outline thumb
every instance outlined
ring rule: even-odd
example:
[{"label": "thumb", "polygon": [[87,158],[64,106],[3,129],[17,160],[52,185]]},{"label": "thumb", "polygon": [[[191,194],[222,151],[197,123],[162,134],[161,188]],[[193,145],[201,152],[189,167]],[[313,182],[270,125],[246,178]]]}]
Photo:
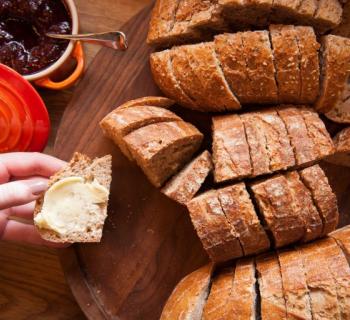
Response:
[{"label": "thumb", "polygon": [[0,210],[1,210],[25,204],[35,200],[40,197],[41,194],[47,190],[48,186],[48,180],[44,178],[34,178],[36,179],[25,180],[21,180],[7,183],[0,185]]}]

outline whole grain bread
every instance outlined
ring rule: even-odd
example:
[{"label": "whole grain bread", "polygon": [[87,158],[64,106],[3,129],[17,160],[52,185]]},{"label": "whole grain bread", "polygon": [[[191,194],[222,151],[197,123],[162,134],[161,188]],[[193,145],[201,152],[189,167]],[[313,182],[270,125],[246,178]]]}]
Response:
[{"label": "whole grain bread", "polygon": [[[87,156],[76,152],[68,164],[49,179],[49,187],[62,179],[70,177],[81,177],[87,182],[91,182],[95,180],[109,191],[112,177],[112,157],[108,155],[101,158],[91,159]],[[102,204],[101,204],[99,212],[93,212],[93,220],[86,222],[86,231],[82,232],[73,232],[63,235],[61,235],[51,230],[41,228],[37,226],[38,231],[42,238],[50,242],[63,243],[86,242],[100,242],[102,237],[102,233],[105,220],[107,216],[107,202]],[[44,203],[45,195],[44,193],[36,202],[34,213],[34,219],[41,211]]]},{"label": "whole grain bread", "polygon": [[350,76],[348,76],[348,79],[344,89],[341,95],[341,98],[333,109],[325,114],[327,118],[335,122],[340,123],[344,123],[349,124],[350,122]]},{"label": "whole grain bread", "polygon": [[283,290],[283,286],[281,273],[278,258],[275,253],[270,253],[268,254],[264,254],[256,258],[256,267],[258,274],[258,280],[260,293],[261,305],[261,318],[271,320],[278,320],[287,319],[286,314],[286,303]]},{"label": "whole grain bread", "polygon": [[342,14],[342,7],[338,0],[318,0],[318,7],[315,13],[314,17],[316,21],[315,27],[319,30],[319,32],[323,33],[338,26],[341,22]]},{"label": "whole grain bread", "polygon": [[334,231],[338,224],[339,215],[336,196],[333,192],[329,184],[327,177],[319,165],[315,165],[299,171],[302,180],[305,185],[310,191],[312,195],[314,203],[318,210],[323,223],[323,228],[322,235],[326,235],[332,231]]},{"label": "whole grain bread", "polygon": [[350,226],[345,226],[345,227],[338,229],[329,234],[329,236],[336,240],[338,244],[342,249],[347,258],[347,259],[350,264]]},{"label": "whole grain bread", "polygon": [[219,201],[217,192],[214,189],[196,197],[187,204],[191,219],[205,250],[206,250],[212,261],[217,262],[227,261],[228,260],[243,256],[243,253],[238,238],[238,236],[232,226],[228,223]]},{"label": "whole grain bread", "polygon": [[227,115],[225,116],[217,116],[212,118],[213,141],[212,145],[213,151],[214,173],[214,178],[216,182],[221,182],[233,179],[246,177],[251,175],[252,171],[248,144],[246,138],[244,127],[241,118],[237,115]]},{"label": "whole grain bread", "polygon": [[184,277],[175,288],[171,295],[168,299],[163,309],[160,319],[161,320],[186,319],[201,320],[204,305],[209,294],[209,289],[213,268],[213,264],[209,264]]},{"label": "whole grain bread", "polygon": [[298,319],[313,320],[312,316],[310,298],[304,269],[303,267],[302,258],[299,251],[294,250],[278,251],[278,256],[282,279],[282,284],[286,305],[287,319]]},{"label": "whole grain bread", "polygon": [[193,155],[199,148],[203,139],[203,135],[192,124],[180,121],[174,122],[164,122],[152,124],[138,129],[125,136],[123,139],[133,157],[154,186],[160,187],[185,164],[190,160]]},{"label": "whole grain bread", "polygon": [[211,171],[213,167],[211,156],[208,151],[205,151],[198,156],[189,163],[164,186],[161,191],[167,196],[172,199],[184,205],[186,205],[193,198],[200,188]]},{"label": "whole grain bread", "polygon": [[204,320],[224,320],[226,315],[226,307],[232,292],[233,281],[235,272],[234,273],[234,268],[230,267],[223,270],[215,277],[212,279],[212,283],[209,296],[206,303],[204,307],[202,318]]},{"label": "whole grain bread", "polygon": [[131,100],[130,100],[124,103],[117,108],[119,110],[137,106],[153,106],[157,107],[166,108],[166,109],[174,105],[175,101],[165,97],[155,96],[148,96],[139,98]]},{"label": "whole grain bread", "polygon": [[333,139],[334,144],[335,148],[335,154],[327,158],[326,159],[327,162],[333,163],[337,165],[348,167],[350,167],[350,127],[347,127],[339,132]]},{"label": "whole grain bread", "polygon": [[252,183],[251,188],[255,200],[259,208],[260,213],[273,237],[275,247],[278,248],[299,241],[304,237],[306,227],[299,213],[298,208],[295,203],[291,189],[285,176],[277,175],[277,176]]},{"label": "whole grain bread", "polygon": [[166,109],[158,107],[138,105],[140,106],[133,106],[125,107],[121,109],[117,108],[110,113],[100,122],[100,126],[105,136],[113,140],[119,147],[123,153],[129,160],[133,160],[132,156],[128,148],[123,139],[128,134],[135,130],[153,123],[177,121],[182,121],[182,119],[172,112]]}]

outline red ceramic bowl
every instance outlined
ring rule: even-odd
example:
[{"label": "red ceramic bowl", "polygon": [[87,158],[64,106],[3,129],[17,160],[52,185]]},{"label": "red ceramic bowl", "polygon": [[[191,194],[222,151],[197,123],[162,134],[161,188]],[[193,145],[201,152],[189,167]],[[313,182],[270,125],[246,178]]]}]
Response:
[{"label": "red ceramic bowl", "polygon": [[43,101],[37,92],[28,81],[24,79],[21,75],[4,65],[0,64],[0,152],[25,151],[41,151],[46,147],[50,129],[50,122],[47,110]]}]

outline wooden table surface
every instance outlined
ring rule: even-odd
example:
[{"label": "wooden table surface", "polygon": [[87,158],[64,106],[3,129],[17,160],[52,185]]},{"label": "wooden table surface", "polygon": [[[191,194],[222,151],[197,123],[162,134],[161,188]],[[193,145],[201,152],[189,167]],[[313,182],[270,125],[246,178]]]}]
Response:
[{"label": "wooden table surface", "polygon": [[[0,319],[5,320],[40,319],[61,320],[86,319],[75,301],[65,281],[56,251],[52,249],[28,246],[20,244],[0,242]],[[128,20],[152,0],[75,0],[79,12],[80,22],[80,28],[82,32],[97,32],[107,30],[117,30]],[[48,146],[44,152],[52,154],[56,134],[64,109],[71,97],[74,88],[59,92],[40,90],[48,108],[52,123],[52,130]],[[98,51],[100,47],[88,45],[84,48],[88,65]]]}]

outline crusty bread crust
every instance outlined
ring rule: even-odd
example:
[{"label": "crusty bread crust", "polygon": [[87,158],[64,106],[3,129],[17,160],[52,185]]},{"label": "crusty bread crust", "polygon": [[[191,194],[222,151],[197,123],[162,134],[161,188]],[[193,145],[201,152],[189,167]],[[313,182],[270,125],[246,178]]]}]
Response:
[{"label": "crusty bread crust", "polygon": [[306,280],[305,271],[303,267],[302,258],[299,251],[294,250],[286,250],[278,252],[278,257],[281,270],[283,290],[286,304],[287,319],[300,319],[311,320],[312,316],[309,292]]},{"label": "crusty bread crust", "polygon": [[350,167],[350,127],[347,127],[339,132],[333,139],[334,144],[335,148],[335,153],[333,156],[326,158],[326,161],[338,165]]},{"label": "crusty bread crust", "polygon": [[330,186],[327,177],[319,165],[315,165],[313,166],[299,171],[302,180],[305,185],[310,191],[312,195],[314,203],[318,210],[320,216],[323,222],[323,228],[322,235],[325,235],[335,230],[338,224],[339,216],[338,208],[337,203],[337,199]]},{"label": "crusty bread crust", "polygon": [[[49,186],[50,186],[62,179],[69,177],[76,176],[82,177],[87,181],[93,181],[94,179],[109,191],[112,177],[112,157],[109,155],[92,160],[87,156],[76,152],[69,163],[49,179]],[[102,235],[103,227],[107,214],[107,202],[102,207],[103,212],[100,217],[99,223],[94,226],[90,226],[91,230],[82,234],[78,233],[63,235],[62,236],[51,230],[42,229],[37,226],[37,229],[42,238],[50,242],[63,243],[86,242],[100,242]],[[36,202],[34,213],[35,218],[41,211],[44,201],[44,193]]]},{"label": "crusty bread crust", "polygon": [[209,289],[212,271],[213,271],[213,264],[209,264],[195,271],[184,278],[179,282],[168,299],[163,309],[160,320],[189,319],[200,320],[205,301],[209,293]]},{"label": "crusty bread crust", "polygon": [[164,186],[161,191],[170,198],[184,205],[186,205],[193,198],[200,188],[211,171],[213,166],[210,153],[208,151],[204,151],[187,165]]},{"label": "crusty bread crust", "polygon": [[275,253],[271,253],[267,254],[264,254],[256,258],[256,268],[258,273],[258,277],[259,287],[261,299],[261,318],[271,320],[278,320],[287,319],[286,314],[286,304],[284,296],[283,289],[281,273],[279,264],[277,256]]},{"label": "crusty bread crust", "polygon": [[244,127],[241,118],[237,115],[227,115],[225,116],[212,117],[213,142],[212,145],[213,150],[214,172],[214,178],[216,182],[221,182],[233,179],[243,178],[251,175],[252,171],[248,144],[246,138]]},{"label": "crusty bread crust", "polygon": [[266,233],[258,217],[248,192],[244,183],[240,183],[228,187],[217,190],[221,206],[230,225],[232,225],[237,234],[245,256],[262,252],[268,250],[270,246],[270,242]]},{"label": "crusty bread crust", "polygon": [[187,204],[191,219],[204,248],[210,257],[214,262],[221,262],[243,256],[243,253],[238,239],[238,236],[232,226],[230,226],[223,211],[216,191],[212,190],[201,195],[195,198]]},{"label": "crusty bread crust", "polygon": [[338,229],[329,234],[329,236],[335,239],[340,247],[341,247],[349,262],[350,264],[350,226],[345,226],[345,227]]},{"label": "crusty bread crust", "polygon": [[153,96],[147,96],[145,97],[138,98],[136,99],[130,100],[119,106],[116,110],[118,109],[119,110],[137,106],[153,106],[157,107],[166,108],[166,109],[174,105],[175,101],[165,97]]},{"label": "crusty bread crust", "polygon": [[342,13],[342,7],[338,0],[319,0],[318,5],[317,11],[315,13],[314,18],[316,19],[316,23],[315,27],[322,33],[334,28],[341,23]]}]

